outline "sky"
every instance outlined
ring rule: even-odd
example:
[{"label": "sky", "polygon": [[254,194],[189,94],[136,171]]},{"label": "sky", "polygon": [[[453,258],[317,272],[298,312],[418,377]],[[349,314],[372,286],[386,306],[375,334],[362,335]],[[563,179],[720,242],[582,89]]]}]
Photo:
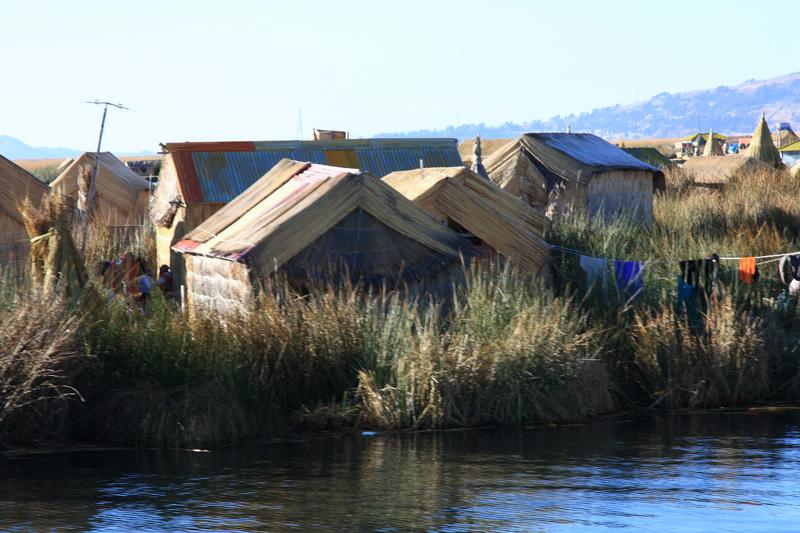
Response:
[{"label": "sky", "polygon": [[103,148],[120,153],[157,150],[159,142],[218,140],[289,140],[310,137],[312,128],[349,130],[354,138],[385,132],[443,128],[455,124],[520,122],[643,100],[658,93],[702,89],[783,75],[800,70],[793,51],[796,47],[800,2],[765,0],[710,2],[608,0],[510,1],[475,2],[467,0],[335,1],[115,1],[0,0],[3,20],[0,47],[4,75],[0,80],[0,134],[11,135],[30,145],[95,150],[102,109],[83,102],[96,99],[124,103],[131,111],[110,110]]}]

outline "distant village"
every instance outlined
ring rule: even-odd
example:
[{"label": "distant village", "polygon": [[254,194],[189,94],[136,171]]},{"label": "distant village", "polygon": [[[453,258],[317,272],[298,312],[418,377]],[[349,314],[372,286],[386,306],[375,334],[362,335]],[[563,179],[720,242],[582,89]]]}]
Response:
[{"label": "distant village", "polygon": [[743,169],[799,168],[800,140],[788,123],[779,123],[772,134],[763,114],[750,137],[730,137],[718,132],[697,132],[677,141],[610,142],[588,133],[527,133],[515,139],[472,139],[459,144],[456,139],[351,139],[346,131],[314,130],[314,140],[281,141],[184,142],[163,144],[160,158],[125,162],[109,152],[89,152],[63,162],[55,179],[47,185],[20,165],[0,156],[0,261],[28,269],[30,244],[48,231],[31,229],[21,206],[57,196],[69,204],[80,220],[90,211],[94,220],[111,227],[151,227],[156,239],[156,262],[138,269],[156,268],[169,273],[172,297],[186,304],[224,311],[243,307],[259,284],[279,272],[299,287],[313,279],[347,276],[376,283],[388,283],[448,280],[449,272],[466,259],[501,256],[535,276],[542,273],[551,248],[544,239],[544,228],[565,212],[575,210],[610,219],[624,212],[645,224],[653,223],[653,195],[666,188],[666,173],[676,166],[699,184],[719,185]]}]

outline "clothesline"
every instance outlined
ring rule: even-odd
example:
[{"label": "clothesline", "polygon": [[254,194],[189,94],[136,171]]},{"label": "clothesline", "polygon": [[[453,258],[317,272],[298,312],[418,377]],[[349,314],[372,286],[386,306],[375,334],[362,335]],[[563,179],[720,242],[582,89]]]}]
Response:
[{"label": "clothesline", "polygon": [[[777,261],[784,256],[800,254],[800,251],[794,251],[777,254],[758,256],[731,256],[719,257],[718,259],[722,261],[738,261],[742,259],[742,257],[754,257],[756,261],[763,260],[761,264],[765,264]],[[558,245],[547,243],[551,250],[557,250],[572,254],[604,260],[615,261],[615,259],[610,259],[594,255]],[[650,262],[651,264],[661,262],[674,262],[674,259],[655,259]]]}]

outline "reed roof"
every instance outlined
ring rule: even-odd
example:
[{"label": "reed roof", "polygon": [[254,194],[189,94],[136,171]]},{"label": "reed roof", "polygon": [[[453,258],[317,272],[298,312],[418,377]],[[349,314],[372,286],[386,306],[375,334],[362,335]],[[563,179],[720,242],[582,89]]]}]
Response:
[{"label": "reed roof", "polygon": [[724,156],[725,152],[722,146],[722,142],[714,138],[709,142],[707,140],[704,146],[702,155],[703,157],[720,156]]},{"label": "reed roof", "polygon": [[543,267],[549,257],[549,249],[543,237],[546,218],[530,206],[469,169],[462,167],[429,168],[391,173],[383,180],[440,221],[452,220],[511,261],[534,273]]},{"label": "reed roof", "polygon": [[[481,148],[484,161],[498,150],[510,143],[513,143],[517,140],[512,138],[500,139],[487,139],[481,138]],[[474,150],[475,141],[473,138],[462,142],[457,146],[462,160],[467,167],[471,167]]]},{"label": "reed roof", "polygon": [[52,182],[51,187],[54,192],[73,198],[77,197],[78,191],[78,180],[81,169],[87,166],[93,169],[96,157],[98,161],[98,170],[96,178],[96,192],[105,207],[111,206],[118,211],[126,216],[134,213],[140,200],[140,193],[149,189],[149,182],[131,169],[122,161],[110,152],[101,152],[98,159],[96,152],[85,152],[78,157],[72,160],[57,178]]},{"label": "reed roof", "polygon": [[779,151],[774,145],[770,131],[764,115],[762,114],[761,118],[754,132],[751,143],[745,153],[746,156],[755,158],[769,165],[777,168],[781,166],[782,162]]},{"label": "reed roof", "polygon": [[[492,181],[511,194],[526,199],[531,206],[545,206],[549,193],[565,181],[585,185],[598,173],[621,170],[632,170],[652,173],[653,185],[663,181],[663,173],[657,168],[635,157],[597,136],[583,133],[527,133],[516,139],[508,140],[497,140],[489,145],[488,154],[484,156],[484,165]],[[465,142],[459,147],[462,154],[474,145],[470,142]]]},{"label": "reed roof", "polygon": [[313,164],[284,159],[240,195],[186,235],[172,248],[176,251],[247,263],[258,271],[268,272],[286,265],[297,271],[321,266],[322,262],[346,261],[352,273],[397,272],[403,267],[416,274],[441,263],[459,261],[461,253],[472,255],[472,247],[466,239],[444,226],[381,180],[355,169]]},{"label": "reed roof", "polygon": [[[700,138],[703,142],[707,142],[709,137],[709,133],[695,133],[683,138],[682,141],[687,142],[694,142]],[[728,138],[728,136],[720,133],[713,133],[713,138],[720,142],[725,142]]]},{"label": "reed roof", "polygon": [[743,155],[728,155],[720,157],[693,157],[686,161],[681,169],[698,183],[707,184],[725,184],[733,177],[760,170],[770,171],[771,167],[757,159]]},{"label": "reed roof", "polygon": [[42,198],[47,195],[49,190],[48,186],[16,164],[0,155],[0,210],[12,219],[20,224],[24,223],[20,208],[23,202],[28,199],[38,206]]}]

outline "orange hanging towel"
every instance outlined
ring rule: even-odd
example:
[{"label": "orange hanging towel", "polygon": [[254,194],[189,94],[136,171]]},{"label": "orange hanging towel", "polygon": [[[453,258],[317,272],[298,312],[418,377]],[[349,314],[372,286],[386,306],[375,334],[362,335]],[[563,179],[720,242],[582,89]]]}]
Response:
[{"label": "orange hanging towel", "polygon": [[756,257],[740,257],[739,274],[740,280],[744,283],[749,285],[753,283],[757,277]]}]

